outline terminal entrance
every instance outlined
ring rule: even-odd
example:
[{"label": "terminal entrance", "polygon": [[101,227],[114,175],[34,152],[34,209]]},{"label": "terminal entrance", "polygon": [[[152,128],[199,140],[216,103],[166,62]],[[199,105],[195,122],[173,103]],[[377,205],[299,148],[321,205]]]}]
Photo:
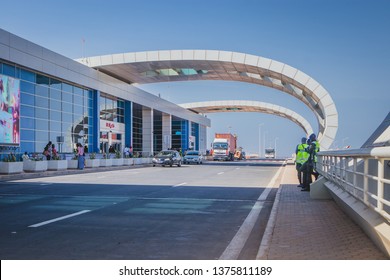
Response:
[{"label": "terminal entrance", "polygon": [[121,152],[123,148],[122,145],[122,134],[118,133],[106,132],[100,132],[100,152],[106,154],[111,153],[115,153],[115,151],[119,151]]}]

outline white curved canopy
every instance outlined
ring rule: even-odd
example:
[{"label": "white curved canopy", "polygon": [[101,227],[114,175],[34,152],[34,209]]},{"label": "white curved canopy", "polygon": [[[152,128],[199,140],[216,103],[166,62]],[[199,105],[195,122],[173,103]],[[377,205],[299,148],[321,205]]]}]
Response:
[{"label": "white curved canopy", "polygon": [[208,80],[217,80],[238,81],[257,84],[273,88],[289,94],[300,100],[314,112],[319,126],[318,140],[320,141],[322,150],[328,150],[335,138],[338,127],[338,115],[334,102],[329,94],[316,80],[299,70],[281,62],[258,56],[242,53],[213,50],[168,50],[164,51],[155,51],[128,53],[115,54],[85,58],[78,61],[123,81],[130,83],[150,83],[179,81]]},{"label": "white curved canopy", "polygon": [[313,133],[313,129],[307,120],[297,113],[289,109],[273,104],[255,101],[243,100],[222,100],[220,101],[215,101],[195,102],[191,103],[179,104],[180,106],[198,113],[206,114],[210,113],[233,112],[233,113],[240,112],[254,112],[271,114],[286,118],[295,123],[303,129],[306,135],[309,135]]}]

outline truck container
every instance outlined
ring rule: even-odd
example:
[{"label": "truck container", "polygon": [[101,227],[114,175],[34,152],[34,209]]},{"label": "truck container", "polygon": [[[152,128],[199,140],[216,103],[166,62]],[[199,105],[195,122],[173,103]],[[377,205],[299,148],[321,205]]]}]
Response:
[{"label": "truck container", "polygon": [[234,155],[236,150],[237,144],[237,138],[235,135],[228,133],[216,133],[215,136],[212,146],[211,155],[212,153],[213,160],[234,160]]}]

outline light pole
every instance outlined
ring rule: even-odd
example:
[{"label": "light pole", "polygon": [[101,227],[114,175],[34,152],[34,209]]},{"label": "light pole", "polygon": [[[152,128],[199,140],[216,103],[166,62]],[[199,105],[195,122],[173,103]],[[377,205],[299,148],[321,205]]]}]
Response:
[{"label": "light pole", "polygon": [[278,137],[276,137],[274,141],[274,155],[276,159],[276,143],[278,139]]},{"label": "light pole", "polygon": [[261,128],[264,124],[265,123],[261,123],[260,125],[259,123],[259,157],[260,159],[262,154],[261,150],[262,148],[261,141],[262,141]]}]

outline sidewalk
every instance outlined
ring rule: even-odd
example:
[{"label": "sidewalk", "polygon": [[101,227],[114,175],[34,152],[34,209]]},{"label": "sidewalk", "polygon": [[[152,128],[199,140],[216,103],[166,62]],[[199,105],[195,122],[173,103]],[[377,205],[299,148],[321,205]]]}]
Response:
[{"label": "sidewalk", "polygon": [[388,259],[375,245],[358,226],[343,212],[333,200],[314,200],[310,198],[309,192],[301,192],[301,190],[297,185],[297,177],[294,165],[286,165],[277,196],[275,202],[277,206],[273,208],[274,217],[274,224],[268,227],[269,235],[269,239],[262,254],[258,255],[258,259],[281,260],[366,260]]}]

